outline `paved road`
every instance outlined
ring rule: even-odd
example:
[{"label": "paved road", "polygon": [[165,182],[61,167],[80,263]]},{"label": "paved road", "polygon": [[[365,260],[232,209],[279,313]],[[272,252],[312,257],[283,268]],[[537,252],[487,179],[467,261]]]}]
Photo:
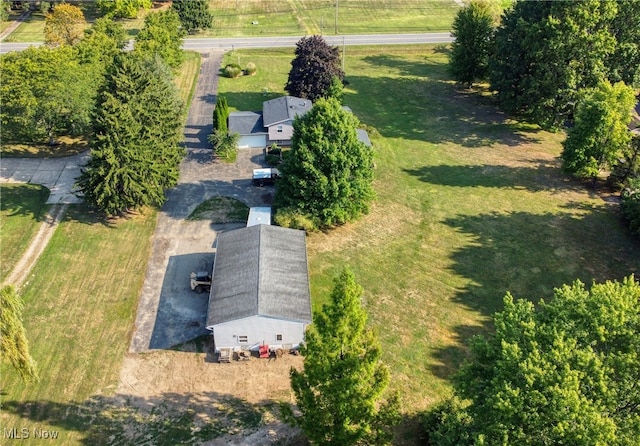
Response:
[{"label": "paved road", "polygon": [[[206,53],[216,50],[227,50],[243,48],[258,48],[293,47],[304,36],[285,36],[281,37],[254,37],[232,38],[199,38],[185,39],[183,46],[186,49]],[[454,39],[449,32],[443,33],[386,34],[370,35],[324,35],[324,39],[331,45],[382,45],[405,44],[451,43]],[[42,42],[18,43],[4,43],[0,44],[0,54],[12,51],[20,51],[29,47],[42,45]],[[130,41],[129,47],[133,46]]]}]

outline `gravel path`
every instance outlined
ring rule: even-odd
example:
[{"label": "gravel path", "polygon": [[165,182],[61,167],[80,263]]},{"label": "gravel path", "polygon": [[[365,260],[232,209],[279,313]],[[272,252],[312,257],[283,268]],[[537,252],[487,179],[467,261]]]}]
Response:
[{"label": "gravel path", "polygon": [[10,274],[4,280],[3,285],[14,285],[17,289],[22,285],[41,254],[47,245],[58,224],[62,219],[68,206],[66,203],[52,206],[41,225],[39,230],[27,249]]}]

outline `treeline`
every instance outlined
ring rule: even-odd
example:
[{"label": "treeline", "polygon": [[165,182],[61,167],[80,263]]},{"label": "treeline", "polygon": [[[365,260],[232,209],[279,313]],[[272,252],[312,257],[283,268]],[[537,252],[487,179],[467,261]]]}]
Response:
[{"label": "treeline", "polygon": [[43,144],[55,145],[61,136],[77,136],[87,139],[92,149],[90,160],[77,184],[87,201],[109,215],[115,215],[144,206],[161,204],[164,200],[164,191],[176,184],[183,152],[181,145],[184,106],[173,81],[174,72],[183,62],[182,39],[186,33],[177,11],[171,9],[147,15],[131,51],[124,51],[128,42],[124,28],[110,17],[99,18],[87,29],[81,8],[64,3],[57,6],[47,15],[45,25],[46,45],[8,54],[0,57],[0,71],[3,81],[0,87],[0,102],[1,139],[6,143]]},{"label": "treeline", "polygon": [[450,58],[450,71],[456,81],[469,86],[476,82],[488,82],[500,107],[507,112],[551,130],[566,129],[567,137],[563,145],[562,159],[564,170],[580,179],[590,180],[594,186],[604,174],[609,185],[622,191],[623,209],[634,231],[640,233],[640,136],[629,131],[636,102],[636,90],[640,85],[640,9],[636,1],[618,1],[585,0],[578,2],[518,1],[500,16],[489,1],[473,1],[458,13],[453,26],[454,41]]}]

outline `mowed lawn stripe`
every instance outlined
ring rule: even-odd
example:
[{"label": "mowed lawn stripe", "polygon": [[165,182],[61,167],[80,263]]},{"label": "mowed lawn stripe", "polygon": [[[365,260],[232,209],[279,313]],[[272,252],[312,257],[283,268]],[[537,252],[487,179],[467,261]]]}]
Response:
[{"label": "mowed lawn stripe", "polygon": [[[313,308],[319,310],[327,302],[333,278],[345,264],[351,266],[363,287],[372,325],[378,330],[392,375],[392,388],[400,391],[405,413],[420,411],[449,393],[451,376],[465,357],[468,338],[491,328],[491,314],[500,309],[507,290],[517,297],[535,300],[551,296],[553,288],[580,278],[584,281],[616,279],[633,272],[640,263],[640,245],[624,226],[613,206],[563,175],[558,162],[563,134],[545,132],[536,127],[510,119],[494,108],[481,89],[476,93],[458,89],[447,75],[447,47],[422,45],[391,47],[348,47],[346,63],[347,86],[344,101],[368,128],[374,146],[376,167],[374,184],[378,197],[367,217],[325,233],[313,233],[307,238]],[[221,78],[220,91],[235,110],[259,110],[262,101],[282,94],[293,53],[282,50],[238,51],[228,58],[255,62],[259,75],[232,80]],[[277,88],[261,95],[266,84]]]},{"label": "mowed lawn stripe", "polygon": [[[37,385],[25,385],[7,365],[2,365],[3,402],[9,406],[27,410],[37,419],[46,418],[52,404],[84,404],[92,395],[107,395],[114,391],[119,374],[120,364],[129,344],[139,291],[143,281],[150,249],[150,242],[156,223],[156,212],[150,211],[110,225],[91,217],[87,209],[81,206],[73,206],[55,233],[21,293],[25,300],[24,324],[30,342],[31,352],[39,367],[41,380]],[[83,430],[82,426],[65,427],[65,419],[59,419],[49,429],[63,429],[62,436],[73,443],[79,438],[72,428]],[[3,411],[0,417],[4,426],[21,425],[30,422],[11,412]]]},{"label": "mowed lawn stripe", "polygon": [[38,231],[46,213],[50,207],[46,202],[50,191],[43,186],[31,184],[19,184],[3,184],[0,188],[0,249],[2,258],[0,264],[0,283],[13,269]]}]

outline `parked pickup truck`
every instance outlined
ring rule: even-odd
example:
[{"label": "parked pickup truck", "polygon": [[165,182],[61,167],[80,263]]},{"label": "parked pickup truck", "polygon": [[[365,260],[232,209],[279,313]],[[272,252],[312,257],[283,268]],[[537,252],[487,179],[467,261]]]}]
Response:
[{"label": "parked pickup truck", "polygon": [[280,178],[280,172],[275,168],[262,168],[258,169],[254,169],[253,174],[252,181],[254,185],[261,187],[265,185],[273,185],[278,178]]}]

